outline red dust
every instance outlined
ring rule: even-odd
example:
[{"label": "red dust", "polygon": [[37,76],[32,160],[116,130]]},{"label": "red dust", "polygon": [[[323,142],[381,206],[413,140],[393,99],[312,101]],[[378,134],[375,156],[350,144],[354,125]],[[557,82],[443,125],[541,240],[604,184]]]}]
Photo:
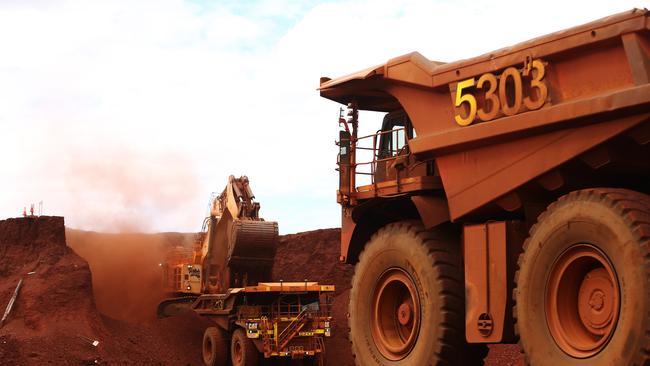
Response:
[{"label": "red dust", "polygon": [[133,322],[147,322],[155,320],[155,307],[164,297],[161,284],[162,274],[159,264],[163,262],[166,251],[173,243],[181,243],[191,236],[175,233],[151,234],[127,233],[109,234],[66,229],[68,245],[89,263],[92,274],[93,290],[98,310],[104,314],[113,318]]}]

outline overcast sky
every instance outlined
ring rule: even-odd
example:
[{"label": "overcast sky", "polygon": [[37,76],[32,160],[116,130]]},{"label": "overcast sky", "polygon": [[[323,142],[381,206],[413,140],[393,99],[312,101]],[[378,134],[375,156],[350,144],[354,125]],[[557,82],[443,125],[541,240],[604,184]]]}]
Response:
[{"label": "overcast sky", "polygon": [[[43,200],[44,214],[63,215],[69,227],[97,230],[188,231],[199,230],[211,191],[222,191],[229,175],[248,175],[265,219],[278,221],[282,234],[340,225],[340,214],[335,195],[337,187],[336,148],[338,104],[318,97],[319,76],[336,77],[387,61],[388,59],[415,50],[433,60],[453,62],[636,7],[648,6],[641,1],[425,1],[285,1],[79,0],[0,0],[0,218],[21,216],[23,207]],[[369,131],[378,130],[377,116],[362,116],[361,124]]]}]

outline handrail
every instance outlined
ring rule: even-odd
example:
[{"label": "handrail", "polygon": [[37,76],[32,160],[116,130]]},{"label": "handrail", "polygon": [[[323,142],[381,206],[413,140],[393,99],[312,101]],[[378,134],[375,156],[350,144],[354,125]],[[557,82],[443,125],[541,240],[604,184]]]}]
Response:
[{"label": "handrail", "polygon": [[374,134],[367,135],[360,137],[357,138],[357,141],[360,140],[364,139],[381,135],[386,134],[392,133],[396,131],[406,131],[406,128],[404,127],[400,127],[402,128],[398,128],[385,131],[378,131]]},{"label": "handrail", "polygon": [[[357,159],[362,161],[356,161],[350,164],[342,164],[338,162],[340,166],[350,167],[355,176],[370,176],[370,184],[376,187],[376,178],[375,180],[377,164],[396,160],[398,157],[411,155],[410,154],[400,155],[400,153],[406,145],[395,149],[391,148],[383,149],[379,146],[380,137],[384,135],[396,133],[398,134],[403,133],[406,137],[406,126],[385,131],[379,131],[373,134],[366,135],[355,139],[349,139],[353,149],[372,152],[372,158],[365,159],[361,160],[357,154]],[[358,146],[364,141],[371,139],[372,138],[371,147],[365,146]],[[357,171],[356,167],[363,167],[365,166],[369,166],[369,172],[366,168],[365,171]],[[382,153],[382,157],[380,159],[380,153]],[[352,188],[356,190],[357,186]]]},{"label": "handrail", "polygon": [[299,321],[301,321],[305,316],[307,312],[307,308],[305,307],[296,318],[289,323],[282,332],[278,335],[278,339],[282,339],[286,331],[287,331]]},{"label": "handrail", "polygon": [[[239,316],[240,320],[244,318],[250,318],[252,313],[260,316],[279,317],[286,316],[290,317],[299,316],[304,309],[305,304],[274,304],[272,305],[259,305],[255,306],[247,305],[242,305],[242,307],[247,307],[239,312]],[[326,313],[322,309],[327,305],[319,301],[318,306],[320,310],[311,312],[319,316]]]},{"label": "handrail", "polygon": [[276,346],[278,351],[284,348],[289,341],[295,333],[298,328],[304,323],[303,321],[307,313],[307,307],[305,307],[298,316],[287,325],[278,335],[276,339]]}]

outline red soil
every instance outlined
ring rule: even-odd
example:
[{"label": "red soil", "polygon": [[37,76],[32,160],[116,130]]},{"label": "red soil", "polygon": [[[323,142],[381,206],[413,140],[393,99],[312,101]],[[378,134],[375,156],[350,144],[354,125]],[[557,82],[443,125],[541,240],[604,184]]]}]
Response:
[{"label": "red soil", "polygon": [[[159,284],[160,276],[158,265],[166,248],[190,242],[192,235],[175,233],[155,234],[104,234],[71,230],[65,231],[63,217],[16,218],[0,221],[0,312],[2,313],[20,277],[25,277],[25,282],[8,322],[0,331],[0,365],[39,365],[43,364],[72,365],[86,364],[129,365],[202,365],[200,346],[203,332],[210,322],[192,314],[159,320],[153,318],[156,303],[161,296]],[[349,289],[353,266],[338,263],[340,229],[328,229],[281,236],[273,272],[274,280],[310,280],[336,285],[333,311],[336,320],[333,337],[327,340],[327,364],[339,366],[353,365],[353,358],[350,351],[346,318]],[[521,359],[515,346],[493,346],[486,365],[521,365]],[[99,347],[94,347],[84,341],[82,337],[99,340]]]},{"label": "red soil", "polygon": [[[25,277],[25,282],[6,325],[0,329],[0,365],[31,365],[54,364],[58,365],[117,364],[201,365],[201,357],[198,351],[203,331],[207,324],[204,319],[190,315],[162,320],[147,324],[128,323],[103,316],[97,310],[94,299],[90,268],[86,262],[66,246],[64,222],[62,217],[40,217],[0,220],[0,304],[4,310],[20,277]],[[119,287],[120,283],[102,283],[107,286],[99,291],[108,291],[112,287]],[[100,341],[99,346],[95,348],[81,337]],[[118,266],[117,271],[125,269]],[[120,303],[118,297],[114,303]],[[35,271],[33,275],[26,274]]]}]

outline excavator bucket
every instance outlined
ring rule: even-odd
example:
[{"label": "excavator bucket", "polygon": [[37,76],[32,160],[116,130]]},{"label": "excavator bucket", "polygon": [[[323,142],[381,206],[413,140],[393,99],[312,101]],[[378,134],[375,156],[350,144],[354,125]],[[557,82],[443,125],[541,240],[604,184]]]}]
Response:
[{"label": "excavator bucket", "polygon": [[262,281],[268,281],[271,277],[271,270],[276,252],[278,240],[278,226],[277,222],[246,220],[234,220],[232,224],[231,239],[230,245],[228,249],[228,265],[231,269],[231,276],[233,276],[231,285],[238,286],[253,284]]},{"label": "excavator bucket", "polygon": [[165,316],[185,307],[189,301],[178,296],[198,295],[202,293],[222,293],[233,287],[241,287],[270,280],[278,241],[278,223],[265,220],[259,217],[260,204],[256,201],[247,177],[236,178],[231,175],[224,190],[218,195],[212,195],[210,199],[210,214],[204,221],[202,232],[197,235],[192,255],[186,254],[168,258],[165,264],[160,266],[166,271],[165,281],[168,292],[176,297],[160,304],[159,315]]},{"label": "excavator bucket", "polygon": [[229,251],[228,261],[232,265],[244,265],[253,267],[258,266],[272,266],[276,252],[278,237],[278,226],[277,222],[242,220],[237,220],[233,223],[232,234],[233,241]]}]

